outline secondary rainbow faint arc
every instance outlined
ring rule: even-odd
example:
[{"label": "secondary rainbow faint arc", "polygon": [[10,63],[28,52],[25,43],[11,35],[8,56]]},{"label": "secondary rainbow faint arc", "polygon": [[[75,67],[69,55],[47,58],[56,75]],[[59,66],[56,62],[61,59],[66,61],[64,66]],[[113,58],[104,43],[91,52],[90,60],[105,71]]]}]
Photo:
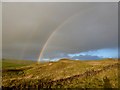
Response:
[{"label": "secondary rainbow faint arc", "polygon": [[[22,49],[22,51],[20,57],[21,61],[24,57],[24,53],[26,52],[28,44],[25,44]],[[29,39],[30,42],[31,40],[31,38],[34,37],[35,34],[37,30],[30,31],[33,32],[29,35],[27,35],[27,41]]]},{"label": "secondary rainbow faint arc", "polygon": [[70,21],[68,20],[70,20],[76,16],[80,15],[79,14],[78,12],[77,14],[75,14],[71,16],[66,20],[59,26],[58,27],[58,28],[53,31],[53,32],[49,37],[43,47],[40,53],[38,60],[39,63],[43,55],[43,53],[47,45],[50,41],[53,36],[56,32],[57,31],[67,23]]}]

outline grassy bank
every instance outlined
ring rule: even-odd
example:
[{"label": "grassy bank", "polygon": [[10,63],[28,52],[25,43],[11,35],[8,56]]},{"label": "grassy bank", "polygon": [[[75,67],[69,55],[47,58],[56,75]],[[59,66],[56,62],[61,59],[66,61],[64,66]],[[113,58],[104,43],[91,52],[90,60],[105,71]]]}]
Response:
[{"label": "grassy bank", "polygon": [[[77,60],[79,61],[73,60],[63,60],[63,59],[56,62],[50,62],[42,63],[38,64],[33,62],[30,62],[29,65],[25,64],[23,64],[23,66],[16,67],[17,64],[9,64],[12,65],[14,66],[10,66],[10,68],[6,67],[8,65],[4,65],[4,64],[8,64],[4,62],[3,64],[4,67],[7,68],[3,71],[3,75],[2,85],[3,87],[12,88],[118,88],[118,61],[113,59],[97,60],[87,61],[83,61]],[[16,68],[13,68],[14,67]]]}]

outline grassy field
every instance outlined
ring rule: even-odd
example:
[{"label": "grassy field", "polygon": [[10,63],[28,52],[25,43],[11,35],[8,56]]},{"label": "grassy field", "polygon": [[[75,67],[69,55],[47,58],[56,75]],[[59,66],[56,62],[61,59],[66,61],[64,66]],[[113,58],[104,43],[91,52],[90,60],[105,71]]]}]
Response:
[{"label": "grassy field", "polygon": [[56,62],[51,62],[41,63],[39,64],[32,61],[17,61],[11,60],[13,61],[7,60],[3,60],[3,66],[2,81],[2,85],[3,87],[12,88],[53,88],[84,88],[82,89],[89,88],[118,88],[118,60],[113,59],[95,60],[87,61],[83,61],[77,60],[79,61],[73,60],[63,59]]},{"label": "grassy field", "polygon": [[3,59],[2,62],[2,69],[6,69],[9,68],[7,69],[14,68],[15,68],[28,65],[35,63],[37,63],[35,61],[25,60],[17,60],[7,59]]}]

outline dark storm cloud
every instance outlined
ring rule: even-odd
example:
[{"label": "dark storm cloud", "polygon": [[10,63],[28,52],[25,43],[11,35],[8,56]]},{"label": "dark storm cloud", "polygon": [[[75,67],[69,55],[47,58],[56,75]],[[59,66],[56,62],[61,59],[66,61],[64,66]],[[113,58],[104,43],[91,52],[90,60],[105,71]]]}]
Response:
[{"label": "dark storm cloud", "polygon": [[[3,57],[13,58],[24,59],[29,58],[33,59],[37,59],[39,56],[40,52],[44,45],[47,40],[54,30],[55,31],[60,25],[64,26],[60,28],[53,37],[49,44],[47,45],[46,52],[44,52],[45,56],[48,57],[60,57],[60,55],[65,56],[69,53],[76,53],[80,51],[85,51],[93,49],[117,47],[117,31],[118,33],[117,24],[117,3],[43,3],[39,2],[41,3],[3,3],[3,21],[2,19],[3,27]],[[62,25],[66,20],[70,21],[64,25]]]},{"label": "dark storm cloud", "polygon": [[[118,22],[117,6],[116,4],[108,3],[103,3],[96,6],[80,12],[78,12],[78,14],[72,17],[65,23],[60,27],[56,31],[52,37],[47,41],[49,42],[46,47],[43,53],[43,59],[46,55],[50,54],[49,55],[54,57],[55,54],[56,56],[56,51],[67,53],[78,53],[86,51],[96,50],[106,48],[113,48],[118,47]],[[51,46],[55,46],[58,48],[51,49]],[[61,57],[60,53],[59,52],[59,57]],[[51,52],[53,53],[50,53]]]}]

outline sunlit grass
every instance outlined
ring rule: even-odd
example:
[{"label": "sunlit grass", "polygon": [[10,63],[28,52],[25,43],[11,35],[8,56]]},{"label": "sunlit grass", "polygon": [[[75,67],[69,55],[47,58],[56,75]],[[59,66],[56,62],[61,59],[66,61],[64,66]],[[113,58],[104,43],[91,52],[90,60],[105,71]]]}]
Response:
[{"label": "sunlit grass", "polygon": [[[5,65],[3,65],[6,69],[8,71],[4,71],[3,74],[3,86],[6,87],[11,87],[15,86],[20,88],[29,87],[33,87],[38,88],[36,87],[47,88],[49,87],[54,88],[105,88],[103,87],[117,88],[118,86],[118,71],[117,67],[114,67],[105,71],[103,71],[95,75],[82,77],[79,77],[77,78],[73,76],[83,74],[87,71],[95,70],[93,71],[95,71],[103,69],[104,66],[110,65],[114,64],[118,62],[117,60],[111,60],[105,59],[107,60],[99,60],[85,61],[67,60],[61,60],[56,62],[52,62],[40,63],[40,64],[33,62],[25,61],[23,65],[22,62],[12,63],[6,60],[7,61],[2,63]],[[109,80],[109,84],[111,85],[107,85],[104,80],[105,79],[104,78],[108,77],[105,80]],[[72,79],[64,80],[65,79],[70,77],[74,79]],[[22,65],[20,66],[19,66],[20,64],[18,63],[21,63]],[[62,78],[63,80],[64,81],[60,81]],[[50,81],[54,81],[53,83]],[[43,86],[38,86],[41,85]],[[27,63],[28,62],[30,63]]]}]

